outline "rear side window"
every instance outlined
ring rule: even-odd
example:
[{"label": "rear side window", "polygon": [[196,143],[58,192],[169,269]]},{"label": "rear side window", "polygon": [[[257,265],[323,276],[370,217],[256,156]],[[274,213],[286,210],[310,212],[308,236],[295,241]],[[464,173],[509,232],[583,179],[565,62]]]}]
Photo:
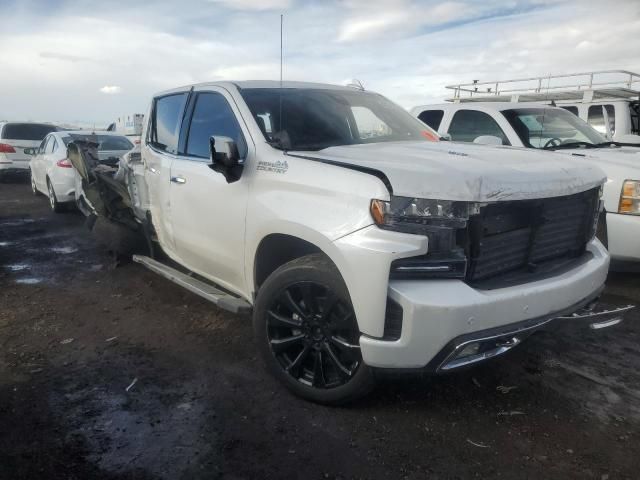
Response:
[{"label": "rear side window", "polygon": [[179,133],[187,94],[182,93],[162,97],[155,99],[151,122],[151,126],[149,136],[149,142],[154,148],[171,153],[177,153]]},{"label": "rear side window", "polygon": [[44,124],[16,123],[7,123],[2,130],[0,137],[1,139],[16,140],[41,141],[48,133],[57,131],[56,127],[52,125]]},{"label": "rear side window", "polygon": [[46,144],[45,151],[46,154],[53,153],[55,145],[55,140],[53,136],[49,136]]},{"label": "rear side window", "polygon": [[417,117],[426,124],[436,131],[438,130],[444,115],[444,110],[425,110]]},{"label": "rear side window", "polygon": [[480,111],[470,110],[459,110],[454,115],[448,131],[453,141],[469,142],[473,142],[477,137],[485,135],[495,136],[501,138],[503,145],[510,145],[506,136],[496,121],[488,114]]},{"label": "rear side window", "polygon": [[579,112],[577,107],[575,106],[562,106],[560,107],[567,111],[577,116],[579,116]]},{"label": "rear side window", "polygon": [[605,105],[593,105],[588,108],[588,123],[591,124],[594,129],[603,134],[609,133],[605,125],[604,111],[606,111],[609,122],[609,127],[611,134],[615,134],[615,110],[613,105],[609,104]]},{"label": "rear side window", "polygon": [[78,140],[96,143],[98,144],[98,151],[117,151],[121,150],[125,151],[133,148],[133,144],[124,136],[88,134],[87,135],[75,134],[70,134],[62,139],[65,145],[68,145],[70,142]]},{"label": "rear side window", "polygon": [[228,137],[235,141],[241,158],[246,158],[247,146],[240,128],[232,109],[223,95],[212,92],[198,93],[191,119],[186,146],[186,155],[208,159],[210,155],[210,136]]}]

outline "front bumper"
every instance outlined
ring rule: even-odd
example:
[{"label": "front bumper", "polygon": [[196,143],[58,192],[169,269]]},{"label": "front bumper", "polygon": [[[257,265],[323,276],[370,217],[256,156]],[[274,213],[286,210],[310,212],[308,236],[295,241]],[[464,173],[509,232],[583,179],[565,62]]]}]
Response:
[{"label": "front bumper", "polygon": [[487,331],[483,331],[459,337],[450,342],[427,366],[428,370],[440,373],[469,366],[487,360],[505,353],[518,345],[528,337],[537,331],[554,329],[554,327],[582,325],[595,330],[599,330],[617,325],[624,319],[624,315],[635,306],[629,305],[609,310],[596,311],[597,294],[590,298],[586,299],[563,312],[559,312],[542,318],[528,320]]},{"label": "front bumper", "polygon": [[640,262],[640,216],[636,215],[629,215],[607,212],[606,217],[606,223],[608,243],[608,247],[612,260],[619,262]]},{"label": "front bumper", "polygon": [[388,341],[364,335],[359,339],[364,362],[369,366],[381,368],[422,368],[433,365],[433,360],[443,355],[456,340],[481,332],[485,332],[529,321],[548,320],[574,312],[590,302],[598,295],[605,281],[609,265],[609,255],[598,239],[588,243],[587,252],[581,262],[569,270],[555,276],[524,284],[492,290],[478,290],[459,280],[396,280],[389,283],[388,295],[402,307],[403,311],[401,336],[397,341]]}]

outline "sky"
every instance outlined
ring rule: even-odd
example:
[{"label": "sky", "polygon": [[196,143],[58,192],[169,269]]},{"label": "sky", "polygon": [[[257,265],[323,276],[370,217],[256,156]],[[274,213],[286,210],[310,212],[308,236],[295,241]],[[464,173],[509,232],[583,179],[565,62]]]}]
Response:
[{"label": "sky", "polygon": [[406,108],[440,101],[449,96],[445,85],[481,80],[493,80],[608,69],[624,69],[640,72],[640,0],[513,0],[509,1],[329,0],[198,0],[144,1],[126,0],[0,0],[0,119],[109,123],[122,114],[145,113],[153,93],[186,84],[220,80],[279,79],[280,68],[280,14],[284,15],[284,79],[344,84],[355,78],[361,81],[366,89],[381,93]]}]

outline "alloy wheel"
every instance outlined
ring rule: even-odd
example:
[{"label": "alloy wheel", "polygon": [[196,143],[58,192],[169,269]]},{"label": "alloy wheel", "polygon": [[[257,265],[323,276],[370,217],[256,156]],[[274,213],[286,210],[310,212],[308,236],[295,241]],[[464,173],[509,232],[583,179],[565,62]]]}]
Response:
[{"label": "alloy wheel", "polygon": [[359,343],[359,333],[352,307],[340,299],[327,287],[314,282],[300,282],[288,286],[275,298],[267,312],[267,335],[272,354],[286,373],[302,384],[321,389],[331,389],[345,384],[354,376],[362,361]]}]

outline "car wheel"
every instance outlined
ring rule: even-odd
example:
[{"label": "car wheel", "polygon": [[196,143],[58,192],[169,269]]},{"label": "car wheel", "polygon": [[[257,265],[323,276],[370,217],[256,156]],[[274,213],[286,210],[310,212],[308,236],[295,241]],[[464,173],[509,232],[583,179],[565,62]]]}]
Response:
[{"label": "car wheel", "polygon": [[39,195],[39,191],[38,191],[33,173],[32,169],[31,171],[30,169],[30,179],[32,192],[34,196],[38,196]]},{"label": "car wheel", "polygon": [[52,211],[56,213],[60,213],[63,209],[63,205],[57,201],[56,195],[52,185],[50,181],[47,178],[47,183],[48,195],[50,206]]},{"label": "car wheel", "polygon": [[256,300],[253,317],[254,330],[261,353],[273,375],[298,396],[322,404],[341,404],[357,399],[370,391],[374,382],[372,371],[363,362],[359,344],[360,334],[346,285],[337,269],[329,259],[320,254],[313,254],[292,261],[282,266],[270,275],[261,287]]}]

